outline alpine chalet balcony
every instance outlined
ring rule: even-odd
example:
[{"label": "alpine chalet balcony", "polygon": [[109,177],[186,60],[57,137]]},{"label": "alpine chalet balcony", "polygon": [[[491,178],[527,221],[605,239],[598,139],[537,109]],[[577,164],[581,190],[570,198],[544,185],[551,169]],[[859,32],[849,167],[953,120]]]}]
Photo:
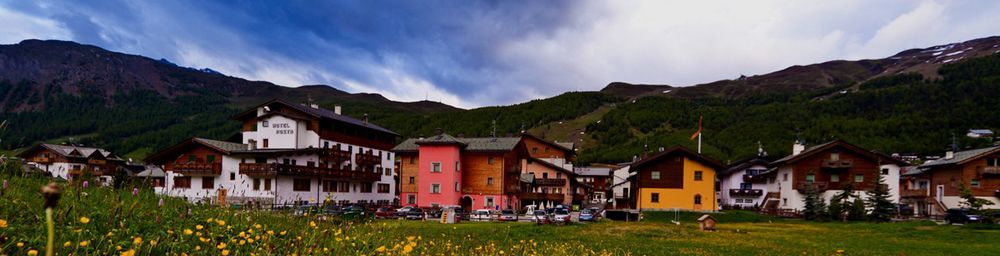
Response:
[{"label": "alpine chalet balcony", "polygon": [[281,175],[316,177],[333,179],[374,182],[381,180],[381,173],[374,171],[351,170],[335,168],[316,167],[270,163],[240,163],[239,170],[241,174],[253,177],[271,177]]},{"label": "alpine chalet balcony", "polygon": [[546,201],[563,201],[565,196],[563,194],[545,193],[537,193],[527,192],[519,194],[519,199],[523,200]]},{"label": "alpine chalet balcony", "polygon": [[351,159],[351,152],[344,150],[339,149],[339,145],[338,147],[328,149],[323,157],[326,161],[340,164]]},{"label": "alpine chalet balcony", "polygon": [[566,179],[534,179],[534,185],[541,186],[564,186],[566,183]]},{"label": "alpine chalet balcony", "polygon": [[731,189],[730,188],[729,193],[731,197],[758,197],[763,195],[763,190],[761,189]]},{"label": "alpine chalet balcony", "polygon": [[754,175],[747,174],[743,175],[743,180],[744,182],[755,183],[762,183],[766,182],[766,179],[764,175],[759,175],[761,174],[755,175]]},{"label": "alpine chalet balcony", "polygon": [[923,198],[928,197],[930,196],[930,192],[929,188],[924,188],[926,189],[901,189],[900,192],[900,196],[903,198]]},{"label": "alpine chalet balcony", "polygon": [[854,163],[850,160],[836,160],[826,159],[821,162],[821,168],[828,169],[847,169],[852,167]]},{"label": "alpine chalet balcony", "polygon": [[171,171],[175,173],[186,175],[221,175],[221,163],[174,163],[168,166],[167,171]]},{"label": "alpine chalet balcony", "polygon": [[988,166],[984,167],[980,167],[980,172],[985,175],[1000,175],[1000,166]]},{"label": "alpine chalet balcony", "polygon": [[360,166],[373,166],[381,163],[381,156],[374,154],[372,150],[367,151],[362,153],[355,154],[355,163]]},{"label": "alpine chalet balcony", "polygon": [[829,184],[826,182],[808,182],[804,181],[802,182],[797,182],[795,183],[793,188],[802,192],[810,188],[815,189],[818,191],[825,191],[829,189]]},{"label": "alpine chalet balcony", "polygon": [[53,159],[48,157],[34,157],[29,161],[41,164],[45,164],[50,163],[54,160]]}]

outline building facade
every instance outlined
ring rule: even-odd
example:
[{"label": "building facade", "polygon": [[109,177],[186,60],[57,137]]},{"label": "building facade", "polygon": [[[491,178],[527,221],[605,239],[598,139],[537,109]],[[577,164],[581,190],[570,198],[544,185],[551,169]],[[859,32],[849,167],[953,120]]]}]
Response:
[{"label": "building facade", "polygon": [[720,194],[720,204],[725,208],[750,209],[761,206],[767,193],[769,192],[766,175],[761,175],[768,170],[769,162],[762,156],[756,156],[739,162],[738,162],[719,174]]},{"label": "building facade", "polygon": [[80,178],[88,178],[104,184],[109,184],[115,175],[124,166],[125,161],[116,155],[104,149],[88,147],[42,143],[28,148],[21,152],[17,156],[23,158],[30,164],[54,177],[69,180]]},{"label": "building facade", "polygon": [[636,174],[632,186],[635,190],[634,204],[638,210],[670,210],[713,211],[718,210],[715,185],[716,173],[726,168],[722,164],[708,157],[695,152],[682,146],[677,146],[663,151],[635,162],[630,167],[630,171]]},{"label": "building facade", "polygon": [[907,168],[907,172],[903,174],[901,182],[902,188],[900,192],[903,204],[907,204],[913,211],[914,216],[921,217],[944,215],[947,209],[963,207],[960,190],[963,185],[968,190],[976,197],[994,203],[983,208],[990,209],[1000,209],[1000,146],[953,152],[947,152],[943,158],[925,163],[917,167]]},{"label": "building facade", "polygon": [[613,180],[611,167],[597,166],[592,166],[588,167],[578,167],[573,170],[577,177],[576,179],[580,184],[588,186],[592,188],[592,192],[587,195],[587,199],[592,203],[607,203],[611,197],[611,188]]},{"label": "building facade", "polygon": [[773,212],[798,212],[804,208],[805,191],[812,188],[820,191],[821,197],[825,202],[842,191],[845,186],[850,186],[856,196],[866,198],[864,191],[872,188],[876,183],[877,177],[881,175],[891,194],[890,200],[895,203],[899,203],[899,186],[900,168],[907,165],[907,163],[880,153],[873,152],[853,145],[841,140],[835,140],[808,148],[798,142],[793,147],[793,154],[772,162],[767,173],[768,185],[763,210]]},{"label": "building facade", "polygon": [[397,135],[391,131],[367,122],[367,117],[360,120],[340,114],[339,107],[332,111],[314,105],[296,104],[274,99],[237,115],[233,119],[242,122],[241,140],[237,142],[192,138],[153,154],[145,161],[162,166],[166,174],[166,184],[160,193],[187,198],[193,201],[253,202],[277,205],[330,203],[343,204],[391,204],[398,201],[395,191],[395,165],[391,148]]}]

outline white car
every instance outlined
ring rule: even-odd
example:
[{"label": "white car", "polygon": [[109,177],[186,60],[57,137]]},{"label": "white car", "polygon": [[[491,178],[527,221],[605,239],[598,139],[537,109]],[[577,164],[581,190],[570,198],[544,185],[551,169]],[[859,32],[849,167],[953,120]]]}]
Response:
[{"label": "white car", "polygon": [[556,209],[553,214],[553,219],[552,221],[556,223],[568,223],[570,222],[572,218],[570,212],[566,209]]},{"label": "white car", "polygon": [[531,221],[543,223],[548,222],[548,216],[545,212],[544,210],[536,210],[532,212],[528,212],[527,215]]},{"label": "white car", "polygon": [[493,211],[484,209],[474,211],[471,215],[471,219],[474,220],[489,221],[494,219],[495,215]]}]

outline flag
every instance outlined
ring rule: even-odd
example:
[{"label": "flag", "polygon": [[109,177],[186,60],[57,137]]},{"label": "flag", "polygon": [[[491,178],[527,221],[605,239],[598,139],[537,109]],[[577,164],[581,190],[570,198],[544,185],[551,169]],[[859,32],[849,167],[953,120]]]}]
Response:
[{"label": "flag", "polygon": [[691,135],[690,140],[694,140],[701,134],[702,130],[702,116],[699,116],[698,128],[695,133]]}]

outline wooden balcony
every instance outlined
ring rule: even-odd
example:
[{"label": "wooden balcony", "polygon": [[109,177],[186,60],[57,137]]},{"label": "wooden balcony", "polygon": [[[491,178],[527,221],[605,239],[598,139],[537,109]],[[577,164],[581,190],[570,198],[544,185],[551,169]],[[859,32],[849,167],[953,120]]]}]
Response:
[{"label": "wooden balcony", "polygon": [[930,192],[929,188],[925,189],[901,189],[900,192],[900,196],[903,198],[923,198],[928,197],[930,196]]},{"label": "wooden balcony", "polygon": [[44,157],[34,157],[29,161],[41,164],[53,163],[53,159],[52,158]]},{"label": "wooden balcony", "polygon": [[847,169],[852,168],[853,164],[852,160],[834,160],[826,159],[821,162],[821,168],[830,169]]},{"label": "wooden balcony", "polygon": [[221,175],[221,163],[175,163],[167,167],[166,171],[170,171],[181,174],[186,175]]},{"label": "wooden balcony", "polygon": [[561,194],[547,193],[537,193],[528,192],[522,193],[518,197],[522,200],[547,201],[556,201],[560,202],[564,200],[565,195]]},{"label": "wooden balcony", "polygon": [[84,174],[84,170],[85,170],[92,176],[99,176],[108,175],[103,171],[91,169],[87,168],[89,169],[72,169],[67,172],[71,175],[77,176],[81,176]]},{"label": "wooden balcony", "polygon": [[351,159],[351,152],[349,151],[339,149],[339,146],[335,146],[337,147],[328,149],[322,157],[322,160],[329,162],[332,162],[340,164]]},{"label": "wooden balcony", "polygon": [[360,166],[372,166],[377,165],[381,163],[381,156],[374,154],[372,150],[368,150],[368,151],[354,155],[355,159],[355,163]]},{"label": "wooden balcony", "polygon": [[981,167],[979,171],[983,174],[986,175],[1000,175],[1000,166],[987,166],[985,167]]},{"label": "wooden balcony", "polygon": [[96,159],[90,159],[86,162],[89,164],[94,165],[104,165],[106,164],[106,160]]},{"label": "wooden balcony", "polygon": [[747,174],[743,175],[743,180],[744,182],[755,183],[762,183],[766,182],[766,177],[763,175],[757,174],[759,175],[752,175]]},{"label": "wooden balcony", "polygon": [[566,183],[566,179],[534,179],[534,185],[541,186],[564,186]]},{"label": "wooden balcony", "polygon": [[761,189],[730,189],[728,194],[732,197],[758,197],[763,195],[763,190]]},{"label": "wooden balcony", "polygon": [[281,175],[294,176],[316,177],[330,179],[374,182],[381,179],[381,173],[373,171],[348,170],[336,168],[314,167],[295,165],[291,165],[272,163],[240,163],[239,168],[240,174],[255,177],[272,177]]},{"label": "wooden balcony", "polygon": [[829,189],[829,184],[826,182],[796,182],[793,188],[802,192],[810,188],[815,189],[818,191],[825,191]]}]

